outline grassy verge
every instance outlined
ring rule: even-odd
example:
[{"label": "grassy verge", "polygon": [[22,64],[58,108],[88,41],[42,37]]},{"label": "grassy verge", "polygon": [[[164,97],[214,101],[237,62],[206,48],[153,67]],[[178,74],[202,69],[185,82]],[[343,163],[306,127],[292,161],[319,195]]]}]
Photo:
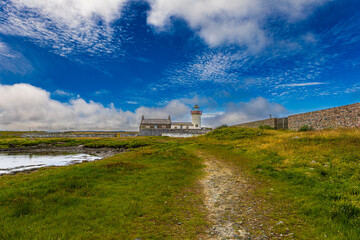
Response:
[{"label": "grassy verge", "polygon": [[6,138],[0,139],[0,149],[30,147],[42,146],[45,147],[61,147],[83,145],[89,148],[123,148],[127,149],[132,148],[137,148],[152,145],[158,145],[162,143],[166,143],[170,141],[162,138],[156,137],[148,137],[126,138],[40,138],[32,139],[20,138],[8,137]]},{"label": "grassy verge", "polygon": [[137,238],[146,239],[195,239],[198,233],[202,232],[205,223],[201,203],[201,197],[195,184],[201,173],[201,160],[178,147],[162,147],[144,148],[121,154],[99,161],[58,168],[47,168],[28,174],[20,174],[12,176],[4,176],[0,178],[0,239],[133,239]]},{"label": "grassy verge", "polygon": [[[239,132],[221,139],[221,128],[216,136],[209,135],[198,140],[199,146],[226,160],[233,162],[260,180],[266,183],[263,187],[259,187],[259,194],[267,195],[271,187],[273,196],[272,205],[280,209],[283,201],[288,206],[280,210],[285,213],[292,212],[292,216],[284,218],[284,222],[294,222],[293,217],[305,219],[307,223],[302,222],[298,227],[297,238],[308,239],[307,235],[310,231],[312,239],[360,239],[360,233],[360,186],[360,130],[332,130],[316,132],[299,132],[264,130],[264,134],[256,137],[246,137],[245,129],[240,130]],[[236,137],[240,133],[244,136]]]}]

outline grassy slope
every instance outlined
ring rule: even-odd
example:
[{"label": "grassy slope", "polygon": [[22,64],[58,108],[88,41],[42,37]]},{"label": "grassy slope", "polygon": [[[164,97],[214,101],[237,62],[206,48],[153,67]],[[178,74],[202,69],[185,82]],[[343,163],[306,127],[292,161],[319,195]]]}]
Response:
[{"label": "grassy slope", "polygon": [[[198,140],[200,146],[218,156],[233,162],[262,181],[267,183],[263,188],[259,188],[259,194],[267,193],[270,187],[276,195],[273,199],[273,205],[280,210],[282,201],[289,205],[281,210],[284,216],[294,210],[296,211],[282,220],[298,224],[296,236],[307,240],[309,231],[313,238],[324,239],[360,239],[360,233],[360,182],[360,130],[332,130],[317,132],[308,132],[304,133],[285,131],[259,130],[257,135],[252,134],[255,130],[249,130],[249,134],[243,129],[228,128],[220,130]],[[294,217],[308,221],[294,221]],[[251,133],[252,137],[246,137]]]},{"label": "grassy slope", "polygon": [[0,239],[134,239],[138,237],[145,239],[193,239],[201,231],[204,224],[204,215],[201,209],[201,199],[195,184],[201,173],[202,166],[198,158],[177,147],[170,142],[166,148],[166,143],[121,154],[99,161],[64,167],[43,169],[29,174],[20,174],[13,176],[4,176],[0,178]]}]

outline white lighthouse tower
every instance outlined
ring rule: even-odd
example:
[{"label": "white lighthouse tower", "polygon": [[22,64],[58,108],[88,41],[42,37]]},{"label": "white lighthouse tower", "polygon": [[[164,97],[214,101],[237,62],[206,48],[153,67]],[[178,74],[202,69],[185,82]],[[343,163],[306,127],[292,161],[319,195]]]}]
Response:
[{"label": "white lighthouse tower", "polygon": [[194,129],[201,129],[201,119],[202,111],[200,111],[200,109],[198,105],[196,105],[192,108],[194,109],[191,111],[192,118],[192,122]]}]

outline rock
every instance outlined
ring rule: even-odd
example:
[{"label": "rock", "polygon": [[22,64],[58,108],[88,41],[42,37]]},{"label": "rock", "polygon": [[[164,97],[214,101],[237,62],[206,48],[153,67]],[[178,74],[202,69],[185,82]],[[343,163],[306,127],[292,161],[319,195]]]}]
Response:
[{"label": "rock", "polygon": [[182,225],[182,223],[180,222],[178,222],[177,225]]},{"label": "rock", "polygon": [[280,225],[284,223],[283,221],[279,221],[276,225]]}]

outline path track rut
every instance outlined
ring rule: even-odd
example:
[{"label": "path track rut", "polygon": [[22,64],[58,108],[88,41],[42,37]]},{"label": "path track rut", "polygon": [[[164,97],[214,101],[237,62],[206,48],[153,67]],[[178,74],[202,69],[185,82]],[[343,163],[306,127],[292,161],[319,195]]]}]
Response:
[{"label": "path track rut", "polygon": [[272,228],[269,223],[269,220],[266,216],[272,209],[259,207],[265,201],[254,196],[255,181],[242,172],[239,168],[227,162],[218,159],[214,156],[204,151],[197,151],[197,155],[204,160],[206,176],[201,181],[203,191],[205,207],[208,212],[208,217],[211,224],[206,235],[199,239],[251,239],[255,240],[266,239],[292,239],[291,235],[286,237],[271,233]]}]

